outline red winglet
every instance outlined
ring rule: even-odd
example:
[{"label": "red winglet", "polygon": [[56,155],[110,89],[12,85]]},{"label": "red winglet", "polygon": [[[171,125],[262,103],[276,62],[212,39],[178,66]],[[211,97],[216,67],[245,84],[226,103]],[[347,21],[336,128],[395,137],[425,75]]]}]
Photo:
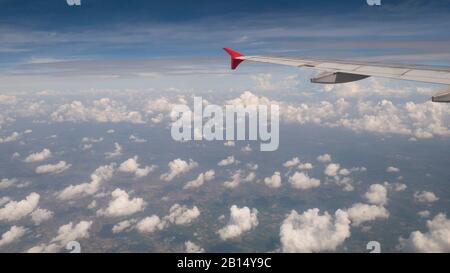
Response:
[{"label": "red winglet", "polygon": [[238,59],[238,57],[244,56],[244,55],[240,53],[229,48],[222,48],[230,55],[231,63],[231,69],[233,70],[237,68],[240,63],[244,61],[243,59]]}]

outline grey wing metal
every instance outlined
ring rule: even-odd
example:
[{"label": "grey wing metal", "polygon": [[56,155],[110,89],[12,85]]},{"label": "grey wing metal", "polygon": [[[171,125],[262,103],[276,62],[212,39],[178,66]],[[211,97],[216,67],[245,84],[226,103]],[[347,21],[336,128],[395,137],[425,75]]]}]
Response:
[{"label": "grey wing metal", "polygon": [[[276,57],[258,56],[245,56],[228,48],[224,49],[230,54],[233,69],[237,68],[240,62],[245,61],[249,61],[285,65],[303,68],[313,68],[324,72],[311,79],[312,83],[334,84],[351,82],[361,80],[372,76],[377,77],[441,84],[450,85],[450,67],[415,65],[387,64],[370,62],[359,62],[340,60],[325,59],[305,58]],[[432,97],[432,102],[450,102],[450,88]]]}]

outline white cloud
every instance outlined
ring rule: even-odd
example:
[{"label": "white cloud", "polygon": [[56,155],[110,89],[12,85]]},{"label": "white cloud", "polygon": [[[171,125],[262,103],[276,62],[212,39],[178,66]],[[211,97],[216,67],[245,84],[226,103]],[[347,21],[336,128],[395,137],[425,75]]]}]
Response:
[{"label": "white cloud", "polygon": [[423,211],[419,211],[417,214],[421,217],[423,218],[427,218],[431,215],[430,211],[426,210],[421,210]]},{"label": "white cloud", "polygon": [[129,173],[133,173],[137,179],[138,178],[144,177],[151,173],[151,172],[157,167],[153,165],[151,166],[147,166],[143,168],[140,168],[140,164],[137,162],[138,158],[138,156],[134,156],[133,158],[130,158],[122,163],[121,164],[118,169],[119,171]]},{"label": "white cloud", "polygon": [[51,114],[52,120],[56,122],[87,122],[91,121],[103,123],[109,122],[113,123],[124,122],[128,122],[136,124],[144,123],[141,113],[128,110],[126,106],[116,101],[106,98],[93,101],[92,106],[85,106],[81,101],[73,101],[70,103],[59,106],[58,109]]},{"label": "white cloud", "polygon": [[51,151],[48,149],[43,149],[41,152],[33,153],[28,156],[24,161],[28,163],[43,161],[51,157],[52,155]]},{"label": "white cloud", "polygon": [[224,186],[227,188],[231,188],[229,189],[235,188],[240,184],[241,180],[241,170],[240,172],[239,170],[232,174],[231,179],[232,180],[229,180],[224,182]]},{"label": "white cloud", "polygon": [[200,212],[198,208],[195,206],[190,209],[183,205],[175,204],[170,208],[169,213],[170,214],[166,216],[165,215],[164,220],[177,225],[185,225],[189,224],[194,220],[200,216]]},{"label": "white cloud", "polygon": [[58,163],[54,164],[49,164],[38,166],[35,170],[36,173],[40,174],[49,173],[54,174],[58,174],[63,172],[71,167],[71,164],[68,164],[64,161],[59,161]]},{"label": "white cloud", "polygon": [[272,188],[279,188],[281,185],[281,176],[280,172],[274,172],[274,173],[271,177],[267,177],[264,179],[264,183],[268,186]]},{"label": "white cloud", "polygon": [[387,191],[386,187],[380,184],[372,184],[369,188],[368,192],[366,192],[364,196],[368,201],[369,203],[379,205],[384,205],[386,204],[388,200],[387,195]]},{"label": "white cloud", "polygon": [[399,183],[397,182],[392,184],[387,182],[385,182],[384,185],[390,190],[396,191],[397,192],[401,192],[406,190],[407,189],[407,185],[405,184]]},{"label": "white cloud", "polygon": [[0,137],[0,143],[4,143],[13,142],[18,140],[22,137],[24,133],[13,132],[13,133],[10,134],[10,135],[3,138]]},{"label": "white cloud", "polygon": [[146,202],[141,198],[134,198],[130,199],[128,193],[118,188],[111,193],[112,199],[106,208],[98,210],[97,213],[99,215],[109,217],[118,217],[130,215],[144,210],[146,206]]},{"label": "white cloud", "polygon": [[349,192],[354,190],[353,181],[353,179],[349,177],[342,177],[336,176],[332,178],[334,178],[334,182],[339,186],[342,187],[343,191]]},{"label": "white cloud", "polygon": [[290,177],[289,178],[289,182],[294,188],[304,190],[312,188],[319,187],[321,183],[319,179],[312,178],[308,176],[308,174],[301,172],[296,172]]},{"label": "white cloud", "polygon": [[235,142],[230,140],[231,141],[228,141],[224,142],[224,146],[229,147],[235,147]]},{"label": "white cloud", "polygon": [[158,230],[162,230],[165,226],[165,222],[160,219],[158,215],[153,215],[149,217],[147,217],[138,222],[136,226],[137,230],[142,233],[152,233]]},{"label": "white cloud", "polygon": [[178,158],[170,162],[169,162],[168,166],[169,168],[169,172],[165,173],[160,176],[161,179],[165,181],[171,181],[175,178],[181,175],[190,171],[198,166],[198,163],[189,158],[189,161],[185,161]]},{"label": "white cloud", "polygon": [[89,237],[89,233],[88,232],[93,222],[91,221],[80,221],[79,223],[75,225],[71,222],[68,224],[61,226],[58,231],[58,235],[54,238],[53,237],[52,242],[60,242],[64,245],[71,241],[72,241],[83,238],[87,238]]},{"label": "white cloud", "polygon": [[443,252],[447,253],[450,252],[450,221],[445,214],[439,214],[432,219],[433,220],[428,220],[427,223],[428,231],[424,233],[419,231],[415,231],[411,233],[408,239],[400,239],[400,244],[403,249],[415,251],[420,252]]},{"label": "white cloud", "polygon": [[0,189],[3,189],[8,188],[15,184],[18,180],[14,178],[12,179],[5,179],[7,178],[0,180]]},{"label": "white cloud", "polygon": [[87,208],[90,209],[95,209],[97,206],[97,201],[95,200],[93,200],[88,206]]},{"label": "white cloud", "polygon": [[449,119],[450,110],[436,103],[428,102],[417,104],[412,102],[408,102],[403,105],[394,105],[391,101],[383,100],[377,104],[369,102],[360,101],[357,106],[359,117],[341,119],[336,123],[339,125],[355,131],[364,131],[383,134],[398,134],[405,135],[420,139],[431,138],[435,136],[450,136]]},{"label": "white cloud", "polygon": [[38,208],[31,213],[32,221],[36,224],[34,225],[39,225],[43,222],[50,220],[53,216],[54,214],[53,212],[46,209],[44,209]]},{"label": "white cloud", "polygon": [[432,203],[437,201],[440,199],[432,192],[426,191],[422,191],[418,192],[418,191],[414,193],[414,197],[416,201],[423,203]]},{"label": "white cloud", "polygon": [[26,228],[19,226],[12,226],[9,230],[2,234],[0,241],[0,247],[7,245],[21,238],[26,232]]},{"label": "white cloud", "polygon": [[108,159],[112,159],[116,157],[118,157],[122,155],[122,151],[123,149],[121,145],[117,143],[114,143],[115,148],[113,152],[109,152],[105,153],[105,157]]},{"label": "white cloud", "polygon": [[10,199],[12,198],[6,197],[1,197],[0,200],[0,206],[2,206],[12,200]]},{"label": "white cloud", "polygon": [[319,162],[326,163],[331,162],[331,160],[332,160],[330,155],[328,154],[325,154],[318,156],[317,159]]},{"label": "white cloud", "polygon": [[205,252],[203,248],[202,248],[196,244],[190,241],[186,241],[185,244],[185,252],[188,253],[203,253]]},{"label": "white cloud", "polygon": [[310,209],[299,215],[294,209],[283,222],[280,229],[280,233],[281,247],[283,252],[311,252],[332,251],[342,244],[346,239],[350,237],[350,221],[346,212],[341,210],[336,210],[334,217],[326,212],[322,215],[318,214],[321,212],[317,208],[313,209]]},{"label": "white cloud", "polygon": [[[352,107],[345,99],[341,98],[333,102],[323,101],[316,103],[305,103],[297,104],[285,102],[273,101],[265,97],[259,97],[247,91],[241,94],[241,96],[233,100],[227,101],[227,104],[240,105],[265,105],[276,104],[280,105],[280,116],[286,123],[311,124],[319,125],[332,128],[341,127],[358,132],[366,132],[378,134],[397,134],[404,135],[420,139],[429,138],[436,136],[450,136],[450,109],[445,105],[428,102],[418,104],[411,102],[396,105],[388,100],[382,100],[376,103],[369,101],[360,100]],[[380,89],[380,85],[376,85],[378,89]],[[355,109],[357,111],[349,111]],[[332,161],[324,159],[328,162]]]},{"label": "white cloud", "polygon": [[241,180],[244,182],[251,182],[255,180],[256,178],[256,173],[254,172],[250,172]]},{"label": "white cloud", "polygon": [[222,160],[218,163],[218,166],[227,166],[232,164],[235,163],[235,159],[234,156],[228,156],[228,157]]},{"label": "white cloud", "polygon": [[351,171],[347,170],[349,169],[344,168],[339,170],[339,175],[343,176],[347,176],[351,174]]},{"label": "white cloud", "polygon": [[337,175],[340,168],[340,166],[339,164],[331,163],[330,165],[329,163],[324,171],[324,173],[328,176],[335,176]]},{"label": "white cloud", "polygon": [[39,202],[40,196],[39,194],[33,192],[27,196],[24,200],[18,201],[10,201],[2,208],[0,208],[0,221],[5,221],[10,222],[19,220],[25,217],[34,211],[37,207]]},{"label": "white cloud", "polygon": [[52,239],[49,244],[41,244],[31,248],[26,252],[30,253],[37,253],[58,252],[62,248],[66,246],[68,242],[90,237],[89,236],[89,230],[94,222],[91,221],[81,221],[75,225],[71,222],[65,225],[61,226],[58,230],[57,236]]},{"label": "white cloud", "polygon": [[105,139],[101,138],[103,137],[97,138],[90,137],[92,138],[87,137],[83,137],[82,140],[83,143],[98,143],[103,141]]},{"label": "white cloud", "polygon": [[309,170],[313,169],[313,165],[310,163],[303,163],[299,165],[298,164],[298,168],[303,171]]},{"label": "white cloud", "polygon": [[16,98],[17,100],[16,96],[12,96],[6,95],[1,94],[0,97],[0,105],[12,105],[16,103]]},{"label": "white cloud", "polygon": [[230,209],[230,218],[226,226],[219,230],[218,233],[222,240],[232,239],[241,236],[245,232],[249,231],[257,226],[258,226],[258,221],[257,216],[258,212],[255,208],[251,209],[247,207],[240,208],[234,205]]},{"label": "white cloud", "polygon": [[215,177],[215,172],[214,170],[211,170],[207,171],[198,175],[198,177],[194,180],[187,182],[185,186],[184,185],[184,189],[190,189],[197,188],[203,185],[204,183],[204,182],[213,180]]},{"label": "white cloud", "polygon": [[130,219],[132,220],[125,220],[118,223],[113,226],[112,231],[112,232],[116,234],[117,233],[123,232],[123,231],[132,229],[134,224],[136,223],[136,220],[134,219]]},{"label": "white cloud", "polygon": [[247,153],[252,152],[252,149],[250,145],[248,143],[246,146],[242,147],[241,151]]},{"label": "white cloud", "polygon": [[298,157],[295,157],[290,160],[289,160],[284,163],[283,164],[284,167],[289,168],[296,166],[300,164],[300,161]]},{"label": "white cloud", "polygon": [[91,181],[76,185],[71,185],[67,187],[56,196],[61,200],[68,200],[80,198],[88,195],[92,195],[96,193],[99,189],[102,184],[108,181],[112,178],[114,172],[115,164],[111,164],[109,165],[105,165],[98,168],[90,175]]},{"label": "white cloud", "polygon": [[386,172],[391,173],[395,173],[400,171],[400,169],[392,166],[388,167],[386,170]]},{"label": "white cloud", "polygon": [[360,203],[353,204],[353,206],[346,210],[348,216],[351,221],[353,226],[358,226],[363,223],[368,221],[372,221],[378,219],[387,219],[389,216],[389,212],[382,206],[364,204]]},{"label": "white cloud", "polygon": [[137,143],[146,143],[147,141],[147,140],[137,137],[133,135],[130,135],[129,138],[130,141]]}]

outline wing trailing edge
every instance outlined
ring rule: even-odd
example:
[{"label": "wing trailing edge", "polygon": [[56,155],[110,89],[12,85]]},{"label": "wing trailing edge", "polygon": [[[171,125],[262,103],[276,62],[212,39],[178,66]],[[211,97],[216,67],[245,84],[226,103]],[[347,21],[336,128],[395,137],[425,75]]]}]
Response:
[{"label": "wing trailing edge", "polygon": [[[246,56],[236,51],[229,48],[223,48],[230,55],[231,63],[231,69],[235,70],[241,62],[245,60],[249,61],[275,64],[291,66],[301,68],[313,68],[324,72],[311,79],[312,83],[333,84],[347,83],[361,80],[372,76],[386,78],[450,85],[450,67],[431,66],[419,65],[391,64],[385,64],[381,63],[326,59],[293,57]],[[439,93],[432,97],[432,102],[441,102],[450,103],[450,88],[446,91]]]}]

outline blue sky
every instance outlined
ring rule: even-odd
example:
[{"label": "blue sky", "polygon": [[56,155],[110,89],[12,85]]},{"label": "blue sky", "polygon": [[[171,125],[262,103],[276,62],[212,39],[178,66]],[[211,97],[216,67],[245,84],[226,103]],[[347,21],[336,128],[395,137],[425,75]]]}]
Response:
[{"label": "blue sky", "polygon": [[[411,63],[450,65],[449,1],[425,1],[421,0],[383,1],[381,7],[371,7],[363,0],[341,1],[265,1],[261,0],[227,1],[119,1],[83,0],[81,6],[68,6],[65,0],[39,1],[20,1],[0,0],[0,79],[6,89],[34,89],[71,87],[141,87],[149,83],[136,75],[149,74],[155,75],[188,74],[194,76],[183,81],[194,81],[204,74],[221,75],[229,73],[227,56],[222,50],[223,46],[231,47],[248,54],[344,58],[392,63]],[[253,66],[259,72],[281,69],[274,66],[260,70]],[[245,66],[241,66],[241,73],[249,72]],[[121,83],[124,78],[133,80]],[[82,79],[74,76],[86,76]]]},{"label": "blue sky", "polygon": [[[364,0],[340,1],[257,1],[253,0],[235,1],[155,1],[121,1],[83,0],[81,7],[69,7],[64,0],[36,1],[18,1],[2,0],[0,12],[0,59],[4,68],[38,59],[136,59],[189,56],[221,57],[220,47],[231,46],[253,54],[311,55],[339,57],[367,57],[385,55],[408,55],[398,60],[404,62],[445,62],[449,60],[448,52],[450,35],[448,31],[449,21],[445,19],[449,11],[449,1],[422,1],[418,0],[396,1],[382,1],[382,7],[369,7]],[[421,59],[407,57],[412,54],[426,56]]]}]

